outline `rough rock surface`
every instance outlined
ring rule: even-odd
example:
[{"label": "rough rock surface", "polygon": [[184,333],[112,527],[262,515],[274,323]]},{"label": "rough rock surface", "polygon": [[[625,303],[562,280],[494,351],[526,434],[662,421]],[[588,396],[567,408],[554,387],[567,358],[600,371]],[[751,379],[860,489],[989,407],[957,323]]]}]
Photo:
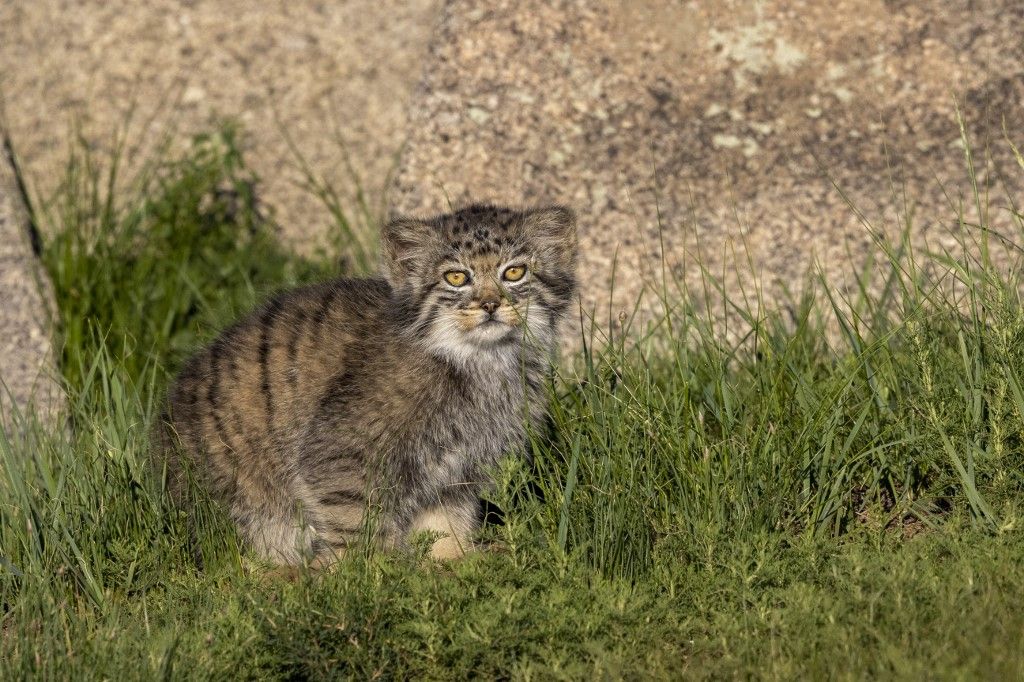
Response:
[{"label": "rough rock surface", "polygon": [[330,228],[328,212],[299,187],[304,179],[286,140],[289,135],[315,172],[336,186],[352,207],[354,194],[348,163],[363,185],[371,210],[382,210],[381,191],[403,140],[408,98],[419,76],[428,40],[437,17],[439,0],[272,1],[120,0],[0,2],[0,93],[5,93],[8,123],[26,172],[44,201],[61,180],[76,125],[92,146],[110,149],[118,130],[130,119],[125,177],[169,131],[182,141],[224,117],[239,120],[248,136],[248,158],[264,181],[263,198],[284,227],[284,237],[300,247],[310,246]]},{"label": "rough rock surface", "polygon": [[[831,277],[848,275],[872,244],[869,232],[832,184],[832,179],[875,229],[892,233],[912,207],[917,241],[936,246],[953,241],[957,201],[973,207],[953,98],[961,99],[968,130],[978,146],[993,145],[993,167],[978,160],[979,182],[995,181],[994,167],[1001,168],[1009,185],[992,191],[993,205],[1006,205],[1007,194],[1020,203],[1021,169],[1009,165],[1003,124],[1018,144],[1024,141],[1024,5],[1014,0],[979,3],[966,0],[701,0],[686,2],[663,0],[449,0],[432,44],[421,89],[413,99],[409,136],[392,193],[392,209],[408,213],[432,212],[473,199],[520,203],[558,201],[574,206],[581,215],[584,300],[606,304],[612,258],[618,259],[614,316],[633,301],[642,283],[676,275],[698,283],[699,271],[688,257],[697,253],[714,274],[724,275],[734,295],[752,294],[748,256],[770,293],[794,286],[817,260]],[[1008,214],[992,208],[991,218],[1005,222]],[[669,270],[661,269],[662,238]]]},{"label": "rough rock surface", "polygon": [[0,147],[0,299],[3,303],[0,307],[0,425],[10,426],[14,411],[24,414],[32,407],[44,420],[56,415],[61,403],[61,394],[56,382],[57,374],[51,349],[51,334],[52,290],[32,248],[28,227],[28,217],[17,187],[13,171]]}]

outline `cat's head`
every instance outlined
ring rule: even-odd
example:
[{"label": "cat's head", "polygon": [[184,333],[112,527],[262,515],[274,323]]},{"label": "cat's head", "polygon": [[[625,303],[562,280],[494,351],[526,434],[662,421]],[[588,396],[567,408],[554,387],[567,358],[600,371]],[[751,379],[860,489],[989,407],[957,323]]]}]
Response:
[{"label": "cat's head", "polygon": [[457,361],[478,355],[483,351],[500,351],[527,342],[549,349],[556,339],[558,322],[568,309],[576,290],[577,241],[575,216],[571,210],[557,206],[520,211],[486,205],[475,205],[430,219],[398,218],[388,223],[382,231],[383,270],[398,299],[407,328],[433,351]]}]

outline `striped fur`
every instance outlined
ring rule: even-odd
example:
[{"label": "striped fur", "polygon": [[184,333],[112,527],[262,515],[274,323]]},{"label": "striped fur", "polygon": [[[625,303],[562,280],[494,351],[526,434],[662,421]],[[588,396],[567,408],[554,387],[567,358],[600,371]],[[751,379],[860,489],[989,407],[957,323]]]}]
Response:
[{"label": "striped fur", "polygon": [[[229,329],[187,362],[171,389],[156,451],[167,463],[172,489],[181,494],[190,468],[228,510],[244,538],[264,557],[283,564],[332,561],[370,527],[383,547],[403,546],[413,532],[428,530],[443,534],[432,547],[436,557],[456,557],[467,549],[478,526],[478,499],[489,469],[505,454],[522,453],[527,426],[542,419],[545,409],[543,382],[561,322],[575,294],[576,239],[574,214],[560,207],[521,211],[478,205],[427,220],[404,218],[390,222],[382,231],[383,277],[370,279],[342,279],[281,294]],[[526,275],[514,282],[507,279],[508,267],[526,267]],[[453,287],[445,276],[454,271],[465,273],[465,284]]]}]

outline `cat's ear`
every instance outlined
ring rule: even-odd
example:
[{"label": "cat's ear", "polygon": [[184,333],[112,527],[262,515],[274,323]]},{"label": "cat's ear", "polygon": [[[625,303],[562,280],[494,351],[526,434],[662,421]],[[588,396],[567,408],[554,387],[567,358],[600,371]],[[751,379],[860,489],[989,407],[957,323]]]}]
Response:
[{"label": "cat's ear", "polygon": [[383,274],[393,285],[406,281],[415,270],[417,265],[435,244],[437,237],[437,229],[435,225],[418,219],[405,217],[396,217],[388,221],[382,229],[381,237]]},{"label": "cat's ear", "polygon": [[538,251],[538,255],[543,262],[554,263],[564,268],[575,269],[578,251],[577,241],[576,216],[572,209],[562,206],[549,206],[526,211],[524,218],[524,228]]}]

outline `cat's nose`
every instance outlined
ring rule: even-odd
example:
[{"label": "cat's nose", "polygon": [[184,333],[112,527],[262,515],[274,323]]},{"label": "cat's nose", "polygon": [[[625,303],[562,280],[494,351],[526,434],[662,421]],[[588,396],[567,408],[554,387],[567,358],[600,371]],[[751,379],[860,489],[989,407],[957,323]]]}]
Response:
[{"label": "cat's nose", "polygon": [[499,306],[499,302],[496,300],[490,299],[481,302],[480,307],[489,314],[492,316]]}]

